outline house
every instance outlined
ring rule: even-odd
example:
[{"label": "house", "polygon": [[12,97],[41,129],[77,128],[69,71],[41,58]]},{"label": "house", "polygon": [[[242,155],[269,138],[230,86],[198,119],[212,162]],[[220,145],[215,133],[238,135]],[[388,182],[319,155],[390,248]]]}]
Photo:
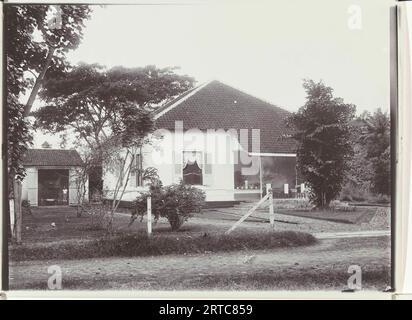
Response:
[{"label": "house", "polygon": [[[78,170],[82,165],[82,160],[77,151],[73,150],[54,149],[50,149],[48,145],[43,144],[44,149],[28,149],[22,160],[23,165],[26,170],[26,175],[22,183],[22,199],[30,201],[31,206],[60,205],[76,205],[78,202],[78,185],[76,181],[78,177]],[[87,189],[84,197],[88,198]]]},{"label": "house", "polygon": [[[123,197],[126,201],[135,199],[138,193],[146,190],[139,169],[155,167],[164,186],[181,181],[195,186],[205,191],[206,201],[221,203],[260,198],[265,191],[266,184],[270,183],[277,197],[289,197],[295,194],[299,183],[296,172],[296,145],[292,137],[292,131],[284,123],[290,112],[217,81],[213,81],[190,90],[156,110],[155,121],[157,130],[150,138],[151,143],[143,146],[136,156],[134,167],[139,170],[133,170]],[[113,191],[119,174],[118,170],[104,170],[104,188],[107,198],[113,198]]]}]

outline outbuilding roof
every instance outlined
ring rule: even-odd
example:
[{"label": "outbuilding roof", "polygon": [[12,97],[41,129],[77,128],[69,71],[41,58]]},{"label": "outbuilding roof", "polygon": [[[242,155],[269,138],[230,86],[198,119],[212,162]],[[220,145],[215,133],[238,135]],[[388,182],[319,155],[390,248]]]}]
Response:
[{"label": "outbuilding roof", "polygon": [[24,166],[81,166],[83,162],[80,156],[76,150],[54,149],[28,149],[23,157],[22,161]]}]

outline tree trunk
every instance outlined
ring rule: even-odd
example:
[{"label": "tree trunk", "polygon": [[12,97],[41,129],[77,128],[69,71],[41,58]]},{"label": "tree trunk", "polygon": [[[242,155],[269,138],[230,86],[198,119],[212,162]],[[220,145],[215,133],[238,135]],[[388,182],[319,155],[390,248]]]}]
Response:
[{"label": "tree trunk", "polygon": [[180,228],[183,224],[185,220],[184,217],[178,214],[175,214],[168,217],[168,219],[172,230],[175,231],[179,230]]},{"label": "tree trunk", "polygon": [[22,216],[21,203],[22,189],[22,185],[20,181],[16,180],[14,182],[14,210],[15,218],[14,231],[15,239],[16,243],[20,244],[22,242],[22,238],[21,234],[22,230]]},{"label": "tree trunk", "polygon": [[47,55],[45,64],[42,70],[36,80],[24,109],[24,117],[30,116],[29,115],[32,107],[37,95],[39,90],[40,90],[46,72],[50,65],[55,51],[55,48],[50,47]]}]

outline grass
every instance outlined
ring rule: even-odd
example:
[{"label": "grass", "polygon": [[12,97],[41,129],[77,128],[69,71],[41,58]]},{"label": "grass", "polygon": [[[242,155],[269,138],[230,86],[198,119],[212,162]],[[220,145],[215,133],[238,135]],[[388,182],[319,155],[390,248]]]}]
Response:
[{"label": "grass", "polygon": [[[89,278],[63,278],[62,284],[62,288],[66,290],[101,290],[113,289],[113,285],[117,288],[125,289],[146,290],[228,290],[232,291],[241,290],[344,290],[347,286],[348,274],[346,267],[336,267],[332,269],[294,268],[279,270],[270,269],[257,271],[252,274],[246,274],[234,271],[229,274],[216,273],[198,276],[176,275],[168,278],[164,278],[161,282],[157,279],[141,279],[135,274],[116,279],[102,278],[97,279]],[[390,269],[385,266],[373,266],[366,270],[362,274],[362,290],[376,290],[383,291],[390,283]],[[47,290],[47,281],[25,282],[15,290]]]},{"label": "grass", "polygon": [[[355,224],[366,223],[370,221],[376,212],[376,208],[363,206],[343,205],[337,200],[338,204],[331,203],[331,207],[323,210],[313,208],[313,207],[307,199],[275,199],[274,204],[275,211],[282,214],[322,220],[340,223]],[[266,203],[257,210],[266,212],[268,209],[268,204]]]},{"label": "grass", "polygon": [[251,250],[268,249],[303,246],[311,245],[316,243],[316,238],[309,234],[300,232],[286,231],[280,232],[246,233],[235,233],[230,235],[218,234],[207,234],[194,236],[186,235],[179,236],[173,235],[154,235],[149,238],[147,234],[127,235],[85,241],[54,243],[52,242],[40,245],[26,245],[14,246],[10,248],[10,256],[12,261],[42,260],[59,259],[77,259],[109,257],[159,256],[157,255],[198,253],[211,252],[223,252],[241,250]]},{"label": "grass", "polygon": [[354,224],[366,223],[370,221],[376,212],[376,208],[368,207],[361,208],[357,207],[356,210],[351,211],[337,210],[332,209],[324,210],[295,210],[281,209],[277,212],[287,215],[303,217],[341,223]]},{"label": "grass", "polygon": [[[63,272],[63,290],[106,290],[110,289],[161,290],[340,290],[346,289],[349,276],[348,266],[356,264],[362,267],[362,290],[383,290],[390,285],[390,243],[387,237],[375,237],[373,238],[352,238],[332,240],[323,241],[319,246],[299,247],[289,250],[276,250],[268,256],[268,250],[253,253],[257,255],[255,262],[245,263],[244,258],[252,252],[215,253],[181,256],[161,256],[145,259],[123,258],[83,260],[76,262],[76,260],[62,262],[36,261],[26,262],[12,266],[14,280],[10,283],[13,289],[47,289],[47,279],[50,275],[45,271],[48,264],[61,264]],[[29,270],[25,274],[22,270]]]},{"label": "grass", "polygon": [[[47,266],[56,264],[61,266],[63,274],[63,289],[68,290],[197,290],[341,290],[346,288],[349,275],[348,266],[355,264],[362,267],[362,290],[384,290],[390,283],[390,237],[374,237],[372,238],[352,238],[323,240],[316,245],[274,250],[269,249],[257,251],[251,250],[181,255],[171,255],[141,258],[129,257],[118,257],[60,261],[56,260],[28,261],[12,263],[10,269],[11,275],[10,286],[13,290],[28,289],[47,289],[48,274]],[[255,260],[246,262],[251,256],[255,256]]]}]

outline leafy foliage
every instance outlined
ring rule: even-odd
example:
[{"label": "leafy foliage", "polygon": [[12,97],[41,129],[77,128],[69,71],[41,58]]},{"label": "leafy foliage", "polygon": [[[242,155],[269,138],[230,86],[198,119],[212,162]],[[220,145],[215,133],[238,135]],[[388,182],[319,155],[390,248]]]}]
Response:
[{"label": "leafy foliage", "polygon": [[354,155],[349,164],[349,169],[347,170],[343,189],[341,195],[341,199],[347,201],[357,201],[380,202],[390,201],[390,193],[391,175],[390,170],[391,166],[390,161],[390,122],[389,115],[379,109],[373,113],[365,112],[361,115],[351,122],[351,143],[354,149]]},{"label": "leafy foliage", "polygon": [[121,144],[126,145],[146,135],[152,128],[152,122],[150,114],[154,105],[171,98],[191,88],[194,82],[192,78],[175,74],[172,68],[159,69],[153,66],[149,66],[141,68],[131,68],[117,67],[107,70],[102,66],[94,64],[80,64],[64,75],[48,79],[39,95],[49,104],[34,113],[36,120],[35,126],[44,130],[55,133],[71,128],[92,148],[101,148],[104,142],[110,140],[109,137],[121,137]]},{"label": "leafy foliage", "polygon": [[[32,138],[29,132],[29,123],[24,119],[23,112],[24,108],[17,100],[15,96],[8,94],[7,99],[8,128],[7,135],[8,157],[7,161],[9,178],[9,183],[12,184],[14,178],[15,179],[22,181],[25,175],[25,171],[20,161],[21,157],[26,151],[32,140]],[[10,186],[8,190],[12,190],[12,186]]]},{"label": "leafy foliage", "polygon": [[355,113],[355,105],[345,104],[342,99],[333,96],[333,88],[325,86],[322,82],[316,83],[311,80],[305,80],[303,86],[307,94],[307,100],[304,106],[300,108],[298,112],[292,115],[288,122],[297,130],[294,138],[299,142],[297,154],[298,162],[298,169],[307,182],[311,191],[311,201],[318,207],[327,207],[331,201],[338,195],[341,190],[344,176],[353,152],[350,140],[350,122],[353,118]]},{"label": "leafy foliage", "polygon": [[6,29],[5,34],[7,35],[5,46],[6,50],[8,71],[7,75],[8,85],[8,90],[16,96],[28,89],[32,83],[27,76],[25,78],[25,72],[40,73],[44,66],[48,52],[51,48],[55,48],[53,59],[48,71],[49,75],[59,73],[67,67],[67,63],[65,60],[65,55],[68,51],[76,48],[79,44],[83,35],[84,21],[88,19],[91,11],[90,7],[86,5],[59,5],[61,24],[55,26],[50,23],[51,13],[51,6],[47,5],[6,5],[5,10]]},{"label": "leafy foliage", "polygon": [[184,222],[188,220],[195,213],[201,212],[205,199],[205,195],[203,191],[195,187],[186,184],[181,183],[163,187],[159,184],[151,186],[150,192],[142,194],[135,200],[134,205],[135,210],[132,218],[136,218],[139,215],[143,217],[147,209],[147,199],[150,195],[152,203],[152,213],[157,221],[161,217],[166,217],[168,220],[173,230],[178,230]]},{"label": "leafy foliage", "polygon": [[173,68],[158,69],[154,66],[148,66],[141,68],[133,68],[115,67],[107,70],[102,66],[94,64],[80,64],[65,74],[48,79],[45,83],[40,95],[47,104],[32,114],[36,117],[35,127],[54,133],[72,129],[77,133],[79,138],[87,144],[93,165],[100,165],[104,162],[109,167],[113,164],[113,168],[119,169],[118,179],[113,193],[112,215],[116,210],[127,186],[137,150],[146,142],[147,135],[154,130],[154,123],[152,117],[152,112],[156,105],[165,100],[170,99],[192,87],[194,82],[192,78],[175,74]]},{"label": "leafy foliage", "polygon": [[351,122],[351,127],[350,142],[353,148],[353,156],[349,161],[348,167],[345,173],[344,184],[341,194],[341,199],[345,201],[363,201],[367,198],[371,191],[371,184],[372,168],[370,162],[366,157],[367,152],[364,144],[361,140],[365,125],[363,114],[352,121]]},{"label": "leafy foliage", "polygon": [[[24,109],[28,107],[18,101],[36,83],[41,86],[40,75],[48,70],[48,75],[60,73],[66,68],[65,53],[77,47],[82,37],[82,31],[84,27],[84,21],[89,18],[90,8],[85,5],[78,5],[74,6],[66,5],[59,6],[61,22],[57,28],[49,23],[51,10],[49,5],[8,5],[4,7],[5,23],[6,82],[8,129],[7,146],[8,150],[8,164],[9,180],[13,182],[14,178],[21,180],[24,176],[24,170],[21,165],[21,157],[27,149],[31,140],[28,123],[23,119],[27,115]],[[48,56],[52,59],[47,63]]]},{"label": "leafy foliage", "polygon": [[361,137],[362,144],[364,144],[366,153],[365,158],[370,161],[372,169],[371,186],[373,191],[379,194],[390,195],[391,191],[391,171],[390,134],[390,121],[388,113],[383,113],[381,109],[379,109],[373,114],[366,114],[364,118],[364,131]]}]

